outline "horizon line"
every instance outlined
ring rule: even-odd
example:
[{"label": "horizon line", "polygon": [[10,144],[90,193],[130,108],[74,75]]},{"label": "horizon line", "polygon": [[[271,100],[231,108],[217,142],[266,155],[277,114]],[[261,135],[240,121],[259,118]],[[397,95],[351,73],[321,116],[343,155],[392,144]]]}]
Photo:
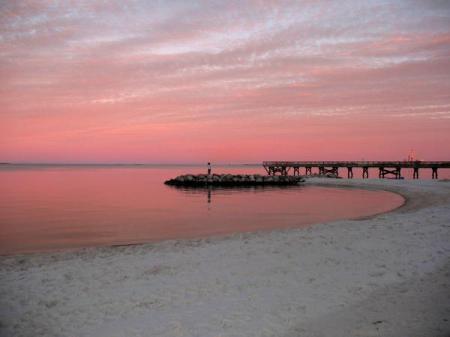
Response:
[{"label": "horizon line", "polygon": [[[167,163],[161,162],[163,163],[129,162],[125,163],[115,162],[98,162],[100,163],[92,162],[80,162],[74,163],[68,162],[70,163],[64,162],[0,162],[0,165],[75,165],[106,165],[148,165],[167,166],[165,165],[184,166],[194,166],[207,165],[208,162],[194,163]],[[210,161],[211,164],[216,165],[262,165],[262,162],[254,163],[229,163],[219,162],[215,163]]]}]

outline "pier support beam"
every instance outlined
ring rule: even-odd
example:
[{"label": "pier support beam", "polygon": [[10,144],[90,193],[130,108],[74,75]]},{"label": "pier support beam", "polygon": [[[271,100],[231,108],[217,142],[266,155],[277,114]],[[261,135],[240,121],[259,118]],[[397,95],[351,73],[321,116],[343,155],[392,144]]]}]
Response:
[{"label": "pier support beam", "polygon": [[308,176],[312,175],[312,168],[310,166],[308,167],[309,166],[305,167],[305,175],[310,175]]},{"label": "pier support beam", "polygon": [[267,171],[269,176],[270,175],[274,176],[278,173],[283,176],[287,176],[291,167],[283,166],[269,166]]},{"label": "pier support beam", "polygon": [[348,173],[348,179],[352,179],[353,177],[353,167],[347,167]]},{"label": "pier support beam", "polygon": [[299,169],[301,168],[299,167],[293,167],[294,170],[293,173],[294,176],[299,176],[300,174]]},{"label": "pier support beam", "polygon": [[366,167],[363,167],[362,176],[363,179],[369,178],[369,174],[368,169],[370,168]]},{"label": "pier support beam", "polygon": [[437,167],[433,167],[432,170],[432,179],[438,179],[438,169]]},{"label": "pier support beam", "polygon": [[393,169],[385,169],[384,167],[380,167],[379,170],[379,178],[385,178],[385,176],[390,175],[394,175],[395,179],[400,179],[401,177],[401,167],[396,167]]},{"label": "pier support beam", "polygon": [[413,172],[413,179],[419,179],[419,169],[418,167],[414,167]]},{"label": "pier support beam", "polygon": [[335,175],[338,176],[339,174],[338,170],[340,169],[337,167],[333,167],[330,169],[326,169],[326,173],[330,173]]},{"label": "pier support beam", "polygon": [[319,166],[319,173],[320,175],[331,174],[338,176],[338,167],[334,167],[328,168],[323,166]]}]

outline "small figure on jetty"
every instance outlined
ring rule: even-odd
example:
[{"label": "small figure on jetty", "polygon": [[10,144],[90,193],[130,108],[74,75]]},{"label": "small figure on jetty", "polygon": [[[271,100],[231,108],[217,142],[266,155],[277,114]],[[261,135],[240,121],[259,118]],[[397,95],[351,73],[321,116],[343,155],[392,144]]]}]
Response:
[{"label": "small figure on jetty", "polygon": [[208,169],[208,176],[212,175],[211,174],[211,164],[209,161],[207,165]]}]

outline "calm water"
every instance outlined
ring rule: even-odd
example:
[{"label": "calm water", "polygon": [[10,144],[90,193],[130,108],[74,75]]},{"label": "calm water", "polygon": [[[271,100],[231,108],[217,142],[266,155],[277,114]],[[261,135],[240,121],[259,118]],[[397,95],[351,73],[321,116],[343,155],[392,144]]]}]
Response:
[{"label": "calm water", "polygon": [[[187,238],[254,230],[305,226],[330,220],[352,218],[379,213],[399,206],[404,201],[401,197],[393,193],[304,186],[284,188],[208,189],[182,189],[163,185],[164,180],[183,173],[199,173],[205,171],[204,167],[151,167],[147,166],[75,167],[66,166],[52,167],[10,167],[0,169],[0,254],[55,250],[91,246],[128,244],[180,238]],[[212,170],[217,173],[264,173],[261,167],[216,167]]]}]

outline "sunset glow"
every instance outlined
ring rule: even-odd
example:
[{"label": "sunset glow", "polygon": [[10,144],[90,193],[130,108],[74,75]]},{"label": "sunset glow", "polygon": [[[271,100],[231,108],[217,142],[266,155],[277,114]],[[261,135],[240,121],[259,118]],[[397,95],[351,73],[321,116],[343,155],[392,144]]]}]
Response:
[{"label": "sunset glow", "polygon": [[247,1],[177,1],[83,2],[5,1],[0,4],[0,162],[115,162],[167,163],[230,162],[241,163],[268,160],[403,160],[413,148],[421,160],[448,160],[450,139],[450,6],[447,1],[342,1]]}]

